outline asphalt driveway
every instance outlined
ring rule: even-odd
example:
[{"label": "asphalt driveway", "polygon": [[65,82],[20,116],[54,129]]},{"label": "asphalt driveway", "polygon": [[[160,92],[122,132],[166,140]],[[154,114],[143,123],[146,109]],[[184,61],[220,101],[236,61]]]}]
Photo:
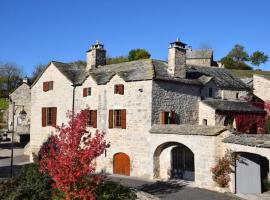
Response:
[{"label": "asphalt driveway", "polygon": [[112,181],[117,182],[125,186],[131,187],[145,192],[150,194],[161,199],[172,200],[239,200],[241,199],[232,194],[225,194],[212,191],[204,189],[194,187],[190,187],[184,182],[172,181],[166,182],[145,180],[141,179],[122,176],[109,176],[108,179]]}]

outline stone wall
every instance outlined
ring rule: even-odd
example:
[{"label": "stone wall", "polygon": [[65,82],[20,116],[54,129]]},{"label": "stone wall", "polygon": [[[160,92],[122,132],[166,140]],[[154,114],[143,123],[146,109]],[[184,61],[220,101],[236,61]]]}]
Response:
[{"label": "stone wall", "polygon": [[158,81],[153,81],[152,102],[152,124],[156,124],[160,123],[159,114],[163,111],[175,111],[176,115],[176,124],[189,123],[194,124],[198,123],[198,101],[200,98],[200,91],[199,87],[170,82]]},{"label": "stone wall", "polygon": [[[19,106],[15,106],[14,126],[15,132],[18,128],[19,131],[21,127],[19,126],[26,127],[28,128],[24,129],[24,132],[29,134],[29,130],[31,115],[31,93],[30,86],[25,83],[22,84],[22,85],[17,88],[14,92],[10,94],[10,97],[15,104],[16,105],[21,105]],[[13,107],[11,102],[9,105],[8,114],[9,112],[8,121],[8,125],[10,131],[12,129],[13,113]],[[19,116],[19,114],[22,110],[23,109],[25,110],[27,114],[25,119],[23,121]]]},{"label": "stone wall", "polygon": [[212,88],[212,97],[215,98],[220,98],[219,94],[221,93],[219,92],[220,90],[217,86],[213,80],[209,81],[201,90],[201,97],[203,98],[207,98],[211,97],[209,95],[209,88]]},{"label": "stone wall", "polygon": [[[106,85],[97,85],[95,81],[90,77],[87,79],[81,87],[76,88],[76,96],[75,109],[77,112],[85,108],[89,107],[90,109],[97,110],[97,128],[106,132],[106,140],[110,142],[111,146],[106,153],[97,159],[97,166],[98,170],[104,170],[110,173],[113,173],[113,158],[115,154],[121,152],[127,154],[131,161],[131,169],[130,176],[136,176],[150,178],[149,171],[149,164],[152,160],[149,156],[149,133],[148,131],[151,127],[151,110],[152,100],[151,96],[152,86],[152,80],[148,81],[126,82],[116,74]],[[108,126],[108,114],[110,109],[126,109],[126,129],[117,128],[109,129]],[[114,94],[114,84],[124,84],[124,95]],[[83,97],[83,87],[91,87],[92,94],[91,96]],[[97,129],[91,128],[88,129],[93,133]]]},{"label": "stone wall", "polygon": [[216,124],[216,120],[215,116],[216,114],[215,109],[209,106],[202,102],[199,102],[199,125],[203,125],[203,121],[204,119],[207,120],[207,125],[210,126],[215,126]]},{"label": "stone wall", "polygon": [[[229,90],[220,90],[220,94],[218,95],[222,98],[220,99],[229,100],[234,100],[243,99],[243,100],[247,98],[249,94],[247,91],[230,90]],[[237,95],[238,93],[238,97],[237,99]]]},{"label": "stone wall", "polygon": [[262,76],[258,75],[254,75],[253,78],[254,95],[255,94],[257,96],[261,99],[265,101],[270,101],[270,78],[266,78]]},{"label": "stone wall", "polygon": [[[72,99],[73,89],[72,84],[52,63],[43,74],[38,81],[31,89],[31,122],[30,135],[31,133],[30,142],[30,147],[32,151],[37,151],[42,143],[46,140],[49,135],[55,133],[55,128],[51,126],[42,127],[42,107],[57,107],[57,125],[62,125],[62,123],[66,124],[68,120],[67,115],[67,111],[72,111]],[[43,81],[53,81],[53,89],[46,92],[43,91]]]},{"label": "stone wall", "polygon": [[209,66],[207,67],[211,66],[212,60],[210,59],[187,59],[186,62],[187,64],[192,65],[205,66]]}]

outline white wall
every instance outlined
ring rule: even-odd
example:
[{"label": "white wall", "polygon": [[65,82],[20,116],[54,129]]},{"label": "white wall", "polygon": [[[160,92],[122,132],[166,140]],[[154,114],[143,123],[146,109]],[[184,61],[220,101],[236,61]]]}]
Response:
[{"label": "white wall", "polygon": [[254,75],[253,78],[253,84],[254,90],[254,94],[260,98],[264,101],[270,101],[270,78],[268,79],[262,76],[256,75]]},{"label": "white wall", "polygon": [[199,102],[199,125],[203,125],[203,120],[206,119],[207,121],[207,125],[210,126],[215,126],[216,124],[215,113],[215,109],[209,106],[202,102]]}]

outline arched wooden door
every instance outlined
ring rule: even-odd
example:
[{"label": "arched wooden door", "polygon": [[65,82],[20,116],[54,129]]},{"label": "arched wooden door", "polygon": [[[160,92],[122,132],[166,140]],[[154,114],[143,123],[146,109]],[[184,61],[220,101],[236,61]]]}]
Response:
[{"label": "arched wooden door", "polygon": [[114,155],[113,169],[113,173],[115,174],[119,174],[129,176],[130,174],[130,159],[128,155],[123,153],[118,153]]}]

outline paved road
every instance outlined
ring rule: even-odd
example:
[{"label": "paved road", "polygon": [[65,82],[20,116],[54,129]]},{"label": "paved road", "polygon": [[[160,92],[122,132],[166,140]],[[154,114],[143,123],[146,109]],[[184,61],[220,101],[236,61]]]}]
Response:
[{"label": "paved road", "polygon": [[174,181],[167,182],[153,181],[144,180],[136,178],[129,178],[122,176],[109,176],[109,178],[108,179],[119,183],[125,186],[131,187],[152,194],[152,195],[164,200],[239,200],[241,199],[231,194],[224,194],[203,189],[192,187],[187,186],[187,183],[183,182],[181,183]]},{"label": "paved road", "polygon": [[[10,142],[4,142],[0,143],[0,178],[9,178],[10,176],[10,164],[11,146]],[[14,144],[14,151],[13,166],[13,170],[14,174],[17,174],[22,166],[23,165],[29,162],[29,156],[23,155],[23,146],[25,145],[19,144]]]}]

